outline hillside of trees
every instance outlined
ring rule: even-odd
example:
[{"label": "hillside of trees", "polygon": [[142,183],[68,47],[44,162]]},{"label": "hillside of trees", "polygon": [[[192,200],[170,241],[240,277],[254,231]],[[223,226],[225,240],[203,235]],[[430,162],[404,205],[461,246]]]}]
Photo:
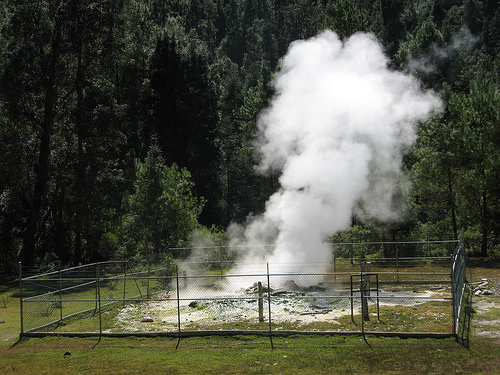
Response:
[{"label": "hillside of trees", "polygon": [[384,47],[392,68],[416,75],[426,88],[439,92],[446,106],[443,112],[418,128],[418,141],[405,157],[403,166],[412,183],[408,217],[404,223],[363,223],[353,216],[353,223],[394,237],[402,235],[423,239],[465,235],[473,255],[490,256],[499,252],[500,223],[500,2],[494,0],[73,0],[0,0],[0,274],[14,271],[19,260],[26,265],[40,265],[56,260],[68,265],[154,253],[189,243],[190,232],[201,229],[221,236],[230,222],[243,222],[249,213],[262,211],[267,199],[278,187],[277,177],[256,174],[252,141],[259,112],[267,107],[273,94],[272,79],[291,41],[316,36],[321,30],[332,29],[344,40],[357,31],[372,32]]}]

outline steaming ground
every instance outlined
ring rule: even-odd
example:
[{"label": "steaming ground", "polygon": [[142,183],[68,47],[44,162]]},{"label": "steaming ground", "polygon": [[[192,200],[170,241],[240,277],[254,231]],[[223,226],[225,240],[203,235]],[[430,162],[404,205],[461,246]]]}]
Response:
[{"label": "steaming ground", "polygon": [[326,31],[314,38],[293,42],[282,62],[274,83],[275,95],[269,107],[260,114],[255,146],[258,161],[257,170],[261,173],[279,173],[280,188],[267,201],[265,211],[262,215],[250,217],[244,225],[233,224],[229,229],[232,244],[241,261],[232,273],[248,273],[246,265],[261,261],[281,265],[283,272],[309,272],[308,264],[316,262],[326,264],[331,260],[331,249],[324,244],[326,237],[349,228],[353,214],[364,220],[376,219],[382,223],[401,219],[405,214],[405,193],[408,188],[407,179],[401,171],[402,156],[414,142],[416,126],[441,108],[441,100],[432,92],[423,90],[416,77],[390,69],[382,48],[372,34],[357,33],[343,43],[333,31]]},{"label": "steaming ground", "polygon": [[[190,293],[197,297],[182,299],[178,316],[177,311],[177,302],[175,298],[175,291],[157,296],[160,300],[129,305],[121,309],[115,320],[114,330],[128,332],[149,332],[177,330],[179,320],[184,329],[204,330],[209,329],[221,329],[223,323],[232,324],[232,328],[248,325],[247,329],[251,330],[262,329],[263,326],[255,326],[258,321],[258,313],[257,296],[246,293],[235,294],[226,298],[212,298],[200,299],[201,295],[187,289],[181,294]],[[334,325],[340,324],[337,319],[350,314],[350,301],[347,297],[349,292],[334,291],[315,287],[306,293],[283,290],[273,292],[271,307],[273,324],[292,323],[299,327],[312,323],[325,322]],[[449,289],[443,286],[440,290],[402,291],[380,291],[380,306],[389,306],[418,306],[427,302],[426,297],[449,297]],[[268,322],[268,301],[264,297],[264,322]],[[353,311],[356,315],[360,314],[360,303],[356,300]],[[436,317],[446,316],[446,312],[439,312]],[[374,297],[370,304],[376,303]]]}]

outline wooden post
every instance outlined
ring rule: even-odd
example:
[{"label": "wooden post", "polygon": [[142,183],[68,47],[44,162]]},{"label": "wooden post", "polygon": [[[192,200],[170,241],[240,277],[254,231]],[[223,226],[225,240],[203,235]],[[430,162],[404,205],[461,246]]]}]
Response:
[{"label": "wooden post", "polygon": [[369,296],[370,282],[370,276],[366,274],[369,270],[369,262],[364,261],[360,263],[361,265],[361,284],[360,288],[361,292],[362,317],[362,321],[368,321],[370,320],[369,316],[367,296]]},{"label": "wooden post", "polygon": [[371,282],[371,274],[370,276],[371,268],[371,262],[367,262],[365,261],[361,263],[362,270],[362,274],[365,274],[363,278],[364,286],[364,291],[366,296],[370,296]]},{"label": "wooden post", "polygon": [[259,318],[259,322],[263,322],[264,321],[263,308],[263,291],[262,284],[259,280],[258,285],[258,304]]},{"label": "wooden post", "polygon": [[184,270],[183,272],[184,284],[184,289],[187,289],[187,271]]}]

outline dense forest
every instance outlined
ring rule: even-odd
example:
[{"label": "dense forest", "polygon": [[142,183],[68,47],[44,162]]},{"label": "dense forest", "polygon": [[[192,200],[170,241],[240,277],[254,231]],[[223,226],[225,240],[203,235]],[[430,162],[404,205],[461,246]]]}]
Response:
[{"label": "dense forest", "polygon": [[20,261],[27,265],[44,264],[58,259],[65,265],[162,252],[165,248],[188,244],[194,229],[222,237],[230,222],[243,222],[248,215],[263,210],[266,200],[278,188],[277,176],[256,174],[253,142],[258,116],[273,97],[272,81],[291,42],[312,37],[328,28],[344,40],[359,31],[372,33],[382,45],[392,68],[418,76],[424,87],[438,92],[444,102],[443,111],[419,126],[417,143],[405,154],[403,168],[412,183],[404,223],[365,222],[353,215],[356,230],[393,236],[434,239],[465,236],[474,255],[489,256],[498,253],[500,233],[500,1],[496,0],[53,0],[0,0],[0,273],[12,272]]}]

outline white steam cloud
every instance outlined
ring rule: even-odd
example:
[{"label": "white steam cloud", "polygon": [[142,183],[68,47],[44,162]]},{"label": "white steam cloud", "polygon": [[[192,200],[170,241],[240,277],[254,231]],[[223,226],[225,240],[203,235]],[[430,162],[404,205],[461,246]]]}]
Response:
[{"label": "white steam cloud", "polygon": [[415,126],[441,107],[440,99],[432,92],[422,90],[419,82],[412,76],[390,69],[382,47],[371,34],[357,33],[342,43],[334,32],[326,31],[314,38],[292,43],[275,80],[276,93],[269,108],[261,114],[258,124],[259,131],[257,146],[260,173],[280,171],[280,189],[268,199],[265,212],[260,216],[252,217],[245,226],[232,226],[233,245],[249,245],[235,248],[241,251],[242,265],[235,272],[245,272],[245,266],[254,262],[269,262],[270,266],[280,265],[280,271],[306,272],[310,262],[322,263],[331,261],[331,249],[324,245],[325,238],[350,226],[353,213],[384,221],[395,221],[402,212],[394,200],[405,180],[401,170],[402,155],[415,141]]},{"label": "white steam cloud", "polygon": [[453,35],[450,43],[444,46],[433,45],[428,53],[417,58],[410,59],[408,66],[409,70],[417,72],[421,74],[432,74],[437,72],[438,66],[450,60],[461,50],[470,51],[476,44],[480,42],[480,38],[472,34],[468,28],[464,27]]}]

